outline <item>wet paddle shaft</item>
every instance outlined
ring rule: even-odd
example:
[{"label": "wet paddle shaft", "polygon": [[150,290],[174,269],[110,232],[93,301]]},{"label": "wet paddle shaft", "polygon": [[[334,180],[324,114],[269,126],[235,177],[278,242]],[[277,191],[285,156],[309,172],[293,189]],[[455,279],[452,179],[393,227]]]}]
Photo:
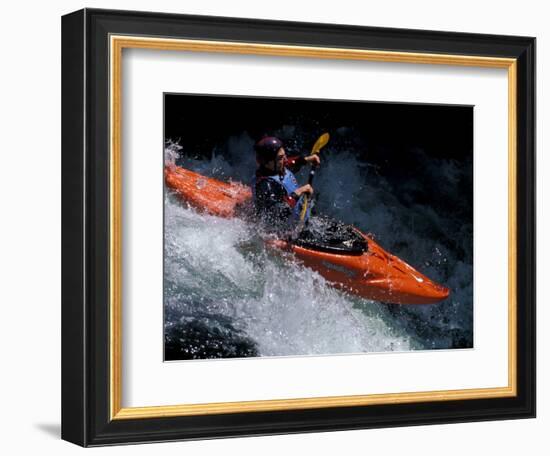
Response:
[{"label": "wet paddle shaft", "polygon": [[[318,154],[323,147],[329,142],[330,136],[328,133],[323,133],[317,140],[313,146],[310,155]],[[300,215],[300,223],[302,224],[304,220],[306,212],[307,212],[309,196],[305,194],[302,209]],[[315,167],[311,165],[311,169],[309,175],[308,184],[312,184],[315,174]]]}]

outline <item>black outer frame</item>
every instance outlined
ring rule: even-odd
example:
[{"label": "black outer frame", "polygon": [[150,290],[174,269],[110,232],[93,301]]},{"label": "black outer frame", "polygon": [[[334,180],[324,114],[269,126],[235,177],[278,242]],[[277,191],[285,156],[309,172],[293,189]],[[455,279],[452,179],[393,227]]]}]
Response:
[{"label": "black outer frame", "polygon": [[[350,26],[106,10],[84,9],[62,17],[62,438],[82,446],[91,446],[173,440],[323,431],[535,417],[535,73],[535,38]],[[518,83],[517,158],[517,284],[518,308],[517,331],[517,397],[505,398],[327,408],[323,409],[243,413],[167,418],[120,420],[110,421],[109,408],[109,52],[109,34],[148,36],[378,50],[516,58]]]}]

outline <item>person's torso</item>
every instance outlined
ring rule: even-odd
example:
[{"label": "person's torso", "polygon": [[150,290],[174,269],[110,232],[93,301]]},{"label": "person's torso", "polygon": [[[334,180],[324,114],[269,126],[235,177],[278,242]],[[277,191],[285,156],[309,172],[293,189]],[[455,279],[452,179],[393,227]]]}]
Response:
[{"label": "person's torso", "polygon": [[[256,185],[259,179],[268,179],[280,185],[284,190],[286,194],[285,200],[292,210],[292,219],[300,219],[303,208],[305,198],[304,195],[300,196],[297,201],[293,200],[291,196],[299,187],[298,181],[295,176],[290,170],[285,168],[284,174],[264,175],[256,177],[253,183],[254,198],[255,194]],[[312,204],[308,204],[305,216],[306,221],[309,217]]]}]

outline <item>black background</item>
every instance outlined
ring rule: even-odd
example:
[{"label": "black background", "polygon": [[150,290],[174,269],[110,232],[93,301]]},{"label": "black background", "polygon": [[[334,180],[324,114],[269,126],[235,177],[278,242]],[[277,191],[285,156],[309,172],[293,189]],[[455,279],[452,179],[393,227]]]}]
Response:
[{"label": "black background", "polygon": [[331,135],[331,141],[354,141],[358,153],[369,153],[368,160],[378,162],[401,160],[406,164],[408,152],[413,148],[421,148],[430,156],[463,160],[466,154],[471,154],[473,147],[473,106],[439,105],[297,99],[165,94],[165,139],[178,139],[185,150],[192,150],[195,155],[209,156],[215,147],[222,147],[228,137],[246,132],[256,140],[266,135],[281,134],[282,127],[290,125],[298,126],[304,142],[311,145],[321,132],[328,131]]}]

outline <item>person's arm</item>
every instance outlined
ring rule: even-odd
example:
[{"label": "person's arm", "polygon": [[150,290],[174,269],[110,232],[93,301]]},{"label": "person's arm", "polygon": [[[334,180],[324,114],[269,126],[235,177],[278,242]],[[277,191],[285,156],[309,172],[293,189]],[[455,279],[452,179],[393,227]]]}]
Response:
[{"label": "person's arm", "polygon": [[305,157],[301,156],[293,156],[291,157],[287,157],[286,161],[285,162],[285,167],[289,169],[290,171],[294,172],[298,172],[301,168],[301,167],[307,163]]},{"label": "person's arm", "polygon": [[298,188],[292,193],[291,197],[297,202],[301,195],[305,193],[309,195],[310,196],[312,196],[314,192],[313,188],[309,183],[305,185]]},{"label": "person's arm", "polygon": [[312,154],[307,156],[296,156],[288,157],[285,162],[286,167],[293,172],[298,172],[304,165],[309,163],[313,166],[320,166],[320,158],[318,154]]}]

